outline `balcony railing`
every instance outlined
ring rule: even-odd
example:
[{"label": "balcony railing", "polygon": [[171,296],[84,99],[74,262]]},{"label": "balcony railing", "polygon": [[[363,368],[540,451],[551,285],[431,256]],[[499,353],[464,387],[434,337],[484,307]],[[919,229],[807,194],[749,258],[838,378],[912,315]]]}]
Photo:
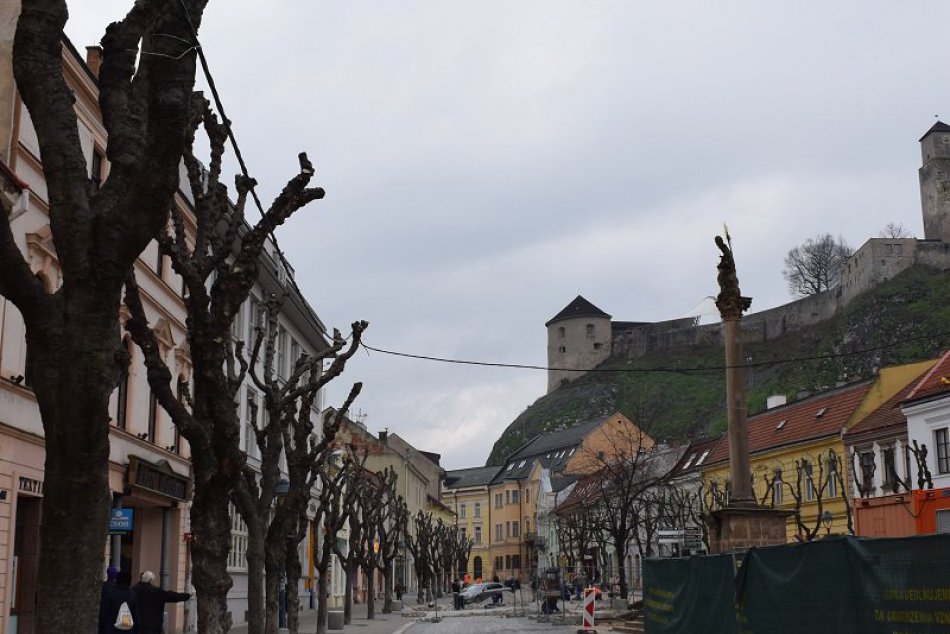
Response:
[{"label": "balcony railing", "polygon": [[525,532],[524,535],[524,543],[535,543],[538,538],[538,534],[535,532]]}]

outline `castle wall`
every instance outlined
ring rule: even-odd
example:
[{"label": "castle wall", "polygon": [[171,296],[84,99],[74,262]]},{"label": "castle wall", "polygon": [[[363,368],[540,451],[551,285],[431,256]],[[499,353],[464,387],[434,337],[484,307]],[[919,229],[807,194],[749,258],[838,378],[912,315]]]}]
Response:
[{"label": "castle wall", "polygon": [[[867,241],[848,261],[842,274],[840,285],[828,291],[804,297],[777,307],[744,316],[742,322],[743,340],[748,343],[771,340],[829,320],[862,293],[875,287],[918,263],[941,270],[950,270],[950,243],[903,238],[897,239],[874,238]],[[613,340],[611,348],[615,357],[636,358],[648,354],[676,348],[717,343],[722,341],[720,323],[697,325],[694,317],[653,323],[629,322],[613,322],[612,327]]]},{"label": "castle wall", "polygon": [[935,269],[942,270],[950,270],[950,242],[928,241],[919,241],[917,247],[917,262]]},{"label": "castle wall", "polygon": [[843,305],[850,303],[855,297],[904,271],[914,265],[917,260],[918,240],[914,238],[871,238],[849,258],[843,269],[839,286],[842,294]]}]

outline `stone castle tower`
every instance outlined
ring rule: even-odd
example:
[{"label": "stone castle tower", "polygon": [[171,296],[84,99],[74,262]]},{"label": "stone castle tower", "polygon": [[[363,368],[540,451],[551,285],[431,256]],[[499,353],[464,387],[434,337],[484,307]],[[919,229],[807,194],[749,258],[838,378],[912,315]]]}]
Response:
[{"label": "stone castle tower", "polygon": [[923,216],[924,236],[925,240],[939,240],[943,242],[950,242],[950,126],[939,121],[920,139],[922,158],[922,166],[919,170],[920,190]]},{"label": "stone castle tower", "polygon": [[566,368],[592,368],[610,357],[612,339],[611,316],[595,306],[579,294],[572,302],[545,324],[548,335],[548,364],[549,368],[548,375],[548,393],[552,392],[560,386],[582,375],[583,372],[566,370]]},{"label": "stone castle tower", "polygon": [[[747,315],[743,318],[742,337],[747,342],[771,340],[831,319],[858,296],[917,264],[950,272],[950,126],[938,120],[920,139],[922,162],[919,172],[921,206],[924,230],[924,238],[871,238],[850,257],[842,268],[840,286],[814,295],[809,295],[780,306]],[[548,394],[576,379],[613,355],[619,358],[637,358],[646,354],[692,346],[721,342],[720,323],[698,324],[698,318],[683,318],[657,322],[613,322],[611,316],[578,295],[571,303],[546,323],[548,344]]]}]

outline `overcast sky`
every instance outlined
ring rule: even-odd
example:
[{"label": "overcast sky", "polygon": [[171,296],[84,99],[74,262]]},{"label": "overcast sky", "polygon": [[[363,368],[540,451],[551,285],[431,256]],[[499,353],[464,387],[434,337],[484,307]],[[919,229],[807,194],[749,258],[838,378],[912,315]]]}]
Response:
[{"label": "overcast sky", "polygon": [[[243,152],[265,202],[297,171],[296,153],[307,150],[327,197],[297,214],[276,236],[296,270],[296,280],[323,321],[346,332],[356,318],[371,322],[364,341],[377,348],[468,360],[543,365],[546,359],[545,323],[579,293],[618,320],[660,320],[694,314],[704,297],[717,293],[713,237],[726,222],[733,238],[742,289],[760,310],[788,301],[781,265],[788,248],[821,232],[839,234],[855,248],[892,221],[922,235],[918,187],[919,137],[941,116],[950,123],[946,2],[826,2],[444,1],[361,2],[212,0],[199,36]],[[366,384],[356,407],[371,431],[388,427],[421,449],[441,453],[447,469],[482,465],[501,430],[547,389],[544,371],[467,367],[359,353],[328,394],[328,404],[339,404],[354,380]],[[126,12],[128,0],[75,0],[67,32],[78,48],[99,41],[107,23]]]}]

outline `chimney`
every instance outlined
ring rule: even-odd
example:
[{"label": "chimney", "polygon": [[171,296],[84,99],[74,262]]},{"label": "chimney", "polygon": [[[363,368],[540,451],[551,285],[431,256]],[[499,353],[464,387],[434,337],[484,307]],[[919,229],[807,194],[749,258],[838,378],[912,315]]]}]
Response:
[{"label": "chimney", "polygon": [[787,404],[787,399],[786,395],[782,394],[778,394],[774,395],[771,395],[767,397],[766,409],[771,409],[783,405]]},{"label": "chimney", "polygon": [[103,50],[101,46],[86,46],[86,64],[92,74],[98,79],[100,68],[102,61]]},{"label": "chimney", "polygon": [[379,440],[383,445],[387,445],[388,437],[388,429],[386,430],[382,430],[378,432],[378,436]]}]

